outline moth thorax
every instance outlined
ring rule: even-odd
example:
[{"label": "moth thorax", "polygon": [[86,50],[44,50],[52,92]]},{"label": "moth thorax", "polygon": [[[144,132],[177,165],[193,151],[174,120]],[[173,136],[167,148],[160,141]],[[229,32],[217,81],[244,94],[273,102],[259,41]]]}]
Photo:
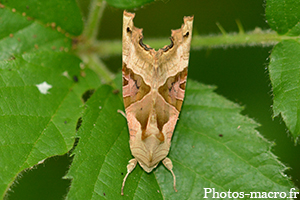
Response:
[{"label": "moth thorax", "polygon": [[160,140],[158,140],[156,136],[153,135],[145,139],[145,148],[148,150],[149,154],[149,161],[152,162],[153,158],[153,152],[155,152],[157,148],[160,144],[161,143]]},{"label": "moth thorax", "polygon": [[155,135],[151,135],[144,140],[144,145],[145,151],[142,152],[144,153],[146,153],[142,156],[140,156],[140,154],[141,152],[137,152],[138,154],[139,155],[134,155],[138,160],[141,165],[145,171],[150,172],[156,167],[158,163],[161,159],[159,155],[157,154],[157,150],[158,150],[161,144],[161,142]]}]

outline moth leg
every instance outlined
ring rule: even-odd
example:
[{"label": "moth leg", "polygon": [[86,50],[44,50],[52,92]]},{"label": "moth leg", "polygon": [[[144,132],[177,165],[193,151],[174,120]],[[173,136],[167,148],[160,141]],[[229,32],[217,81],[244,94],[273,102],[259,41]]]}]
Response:
[{"label": "moth leg", "polygon": [[173,167],[172,161],[168,158],[167,157],[162,161],[164,165],[171,173],[173,177],[173,185],[175,192],[179,191],[176,189],[176,179],[175,174],[174,174],[172,169]]},{"label": "moth leg", "polygon": [[121,195],[124,195],[123,191],[125,184],[125,182],[128,176],[134,169],[136,167],[137,161],[136,159],[132,159],[128,162],[130,163],[127,165],[127,173],[124,178],[123,181],[121,191]]},{"label": "moth leg", "polygon": [[121,114],[122,116],[123,114],[123,118],[124,116],[127,120],[127,117],[125,113],[121,110],[118,109],[117,112]]}]

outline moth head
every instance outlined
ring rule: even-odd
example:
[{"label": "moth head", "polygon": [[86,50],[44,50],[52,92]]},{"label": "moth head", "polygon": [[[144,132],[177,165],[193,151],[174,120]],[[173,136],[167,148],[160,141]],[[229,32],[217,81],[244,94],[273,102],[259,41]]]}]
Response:
[{"label": "moth head", "polygon": [[159,162],[165,158],[168,154],[170,145],[169,143],[160,141],[155,135],[151,134],[150,136],[143,140],[136,140],[135,144],[131,144],[131,150],[132,154],[138,161],[141,166],[145,171],[149,173],[150,172],[155,168],[156,168]]},{"label": "moth head", "polygon": [[144,163],[140,161],[138,161],[140,165],[143,169],[145,171],[148,173],[149,173],[154,169],[157,167],[158,163],[155,164],[155,165],[148,167],[150,166],[148,166]]},{"label": "moth head", "polygon": [[138,151],[136,152],[133,150],[132,152],[133,156],[137,159],[139,163],[144,170],[149,173],[150,172],[157,167],[158,163],[162,160],[168,155],[170,146],[167,143],[159,141],[154,135],[151,135],[142,142],[140,147]]}]

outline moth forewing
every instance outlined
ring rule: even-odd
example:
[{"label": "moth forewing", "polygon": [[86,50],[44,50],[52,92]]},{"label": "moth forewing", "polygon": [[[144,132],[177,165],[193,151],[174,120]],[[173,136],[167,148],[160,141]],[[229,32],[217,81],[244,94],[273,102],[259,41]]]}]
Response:
[{"label": "moth forewing", "polygon": [[123,49],[122,58],[123,62],[122,66],[123,80],[123,96],[125,111],[129,129],[130,139],[130,146],[131,152],[134,158],[130,160],[127,166],[127,173],[123,181],[121,192],[123,196],[123,190],[127,177],[133,170],[138,162],[143,169],[149,173],[162,161],[166,168],[172,173],[174,190],[176,191],[176,179],[172,169],[173,168],[172,161],[167,157],[170,148],[172,135],[179,115],[184,97],[187,75],[187,71],[192,31],[193,17],[184,17],[184,23],[180,29],[172,30],[171,40],[171,44],[164,47],[156,51],[147,45],[143,43],[142,29],[136,28],[133,23],[133,19],[135,14],[124,11],[123,18]]}]

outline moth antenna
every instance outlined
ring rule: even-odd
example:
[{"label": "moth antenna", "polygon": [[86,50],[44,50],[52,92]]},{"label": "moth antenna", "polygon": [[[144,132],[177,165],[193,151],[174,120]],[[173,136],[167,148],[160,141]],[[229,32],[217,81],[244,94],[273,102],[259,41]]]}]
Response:
[{"label": "moth antenna", "polygon": [[172,169],[173,167],[172,161],[168,158],[167,157],[162,161],[164,165],[171,173],[173,177],[173,185],[175,192],[179,192],[178,191],[176,188],[176,178],[175,174],[174,174]]},{"label": "moth antenna", "polygon": [[177,192],[179,191],[176,189],[176,177],[172,170],[170,170],[171,173],[173,177],[173,183],[174,191]]},{"label": "moth antenna", "polygon": [[128,176],[133,170],[136,166],[137,162],[137,161],[136,159],[132,159],[128,162],[130,163],[127,165],[127,173],[124,178],[123,181],[121,190],[121,194],[122,196],[124,195],[123,191],[125,184],[126,180]]},{"label": "moth antenna", "polygon": [[125,184],[125,182],[130,172],[127,172],[127,173],[123,180],[121,191],[121,195],[123,196],[124,195],[123,191]]}]

